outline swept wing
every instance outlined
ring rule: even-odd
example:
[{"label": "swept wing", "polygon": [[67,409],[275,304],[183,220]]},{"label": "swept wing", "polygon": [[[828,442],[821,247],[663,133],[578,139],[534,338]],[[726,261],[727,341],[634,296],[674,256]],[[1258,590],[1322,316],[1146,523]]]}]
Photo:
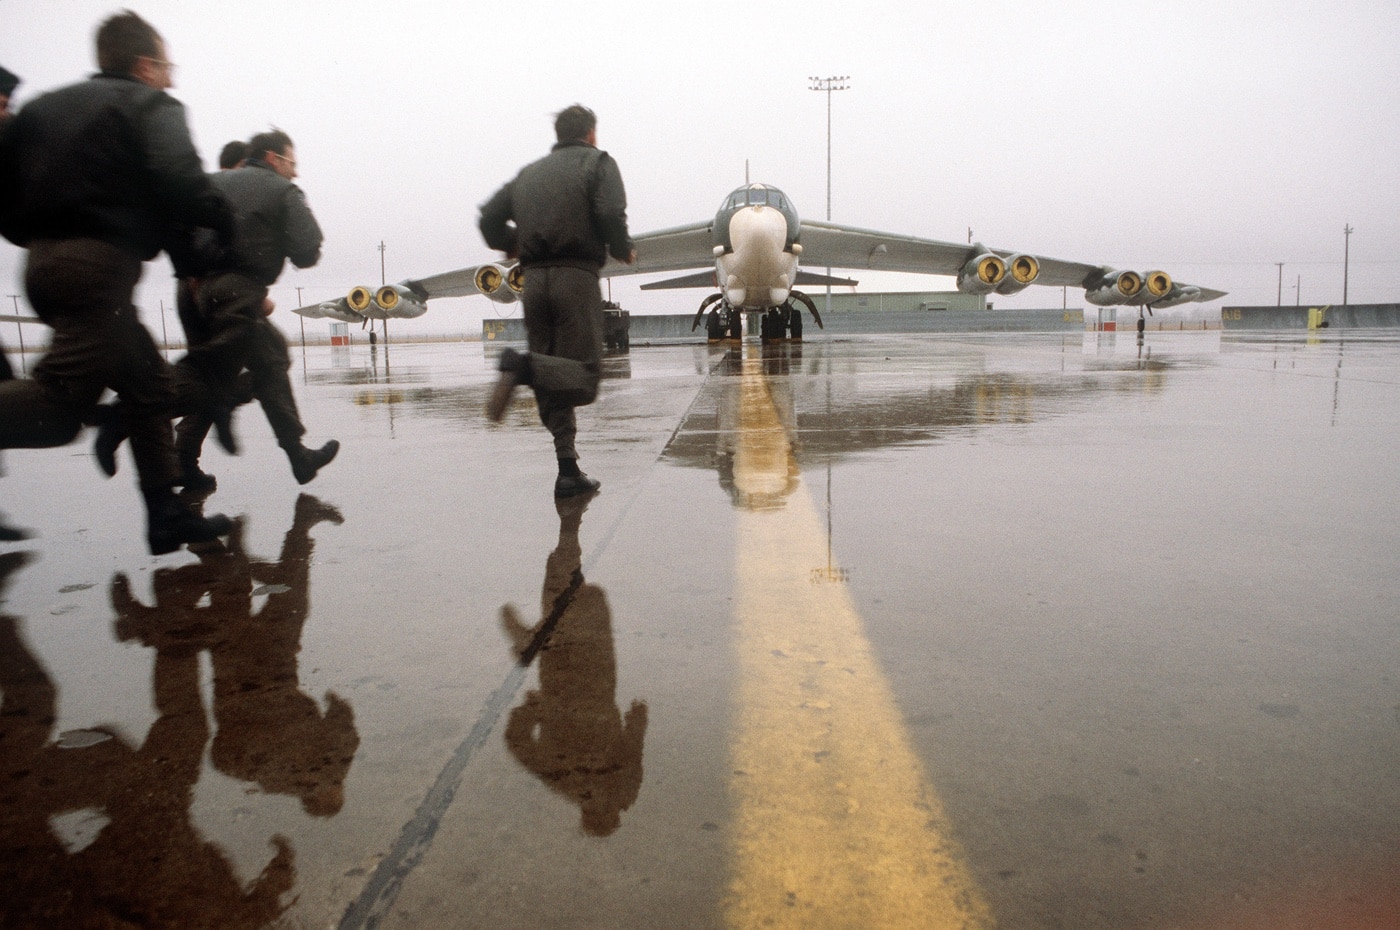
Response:
[{"label": "swept wing", "polygon": [[[796,241],[801,245],[801,261],[804,266],[914,273],[959,277],[959,288],[974,293],[1013,293],[1030,284],[1083,288],[1092,303],[1159,306],[1214,300],[1226,295],[1223,291],[1176,282],[1162,272],[1120,272],[1108,266],[1065,260],[1007,249],[935,240],[820,221],[802,220]],[[602,272],[607,277],[714,267],[716,257],[714,223],[702,222],[635,236],[638,259],[634,266],[610,261]],[[702,274],[647,286],[712,286]],[[979,259],[992,255],[1002,260],[999,279],[991,282],[995,269],[986,269],[979,280]]]}]

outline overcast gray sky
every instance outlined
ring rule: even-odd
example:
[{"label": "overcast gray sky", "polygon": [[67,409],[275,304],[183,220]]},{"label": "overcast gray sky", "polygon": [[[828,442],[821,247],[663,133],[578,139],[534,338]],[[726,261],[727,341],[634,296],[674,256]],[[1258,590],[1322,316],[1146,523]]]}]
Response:
[{"label": "overcast gray sky", "polygon": [[[462,3],[433,0],[243,1],[137,0],[128,4],[164,34],[197,145],[211,168],[221,144],[276,124],[296,140],[303,186],[326,234],[323,261],[312,270],[288,270],[274,290],[280,325],[295,333],[297,286],[307,301],[340,297],[354,284],[379,284],[381,240],[390,283],[493,259],[476,230],[477,208],[497,187],[552,144],[552,113],[578,100],[599,113],[599,140],[623,168],[633,233],[707,219],[745,173],[785,190],[807,218],[826,214],[827,95],[809,90],[809,76],[850,75],[849,89],[832,94],[832,219],[869,228],[965,242],[969,227],[986,245],[1135,269],[1164,268],[1181,281],[1230,290],[1224,304],[1273,304],[1283,268],[1283,303],[1317,304],[1342,301],[1344,226],[1351,223],[1349,293],[1352,303],[1400,300],[1400,204],[1395,163],[1400,147],[1400,3],[1269,0],[888,2],[739,0]],[[87,0],[0,0],[0,63],[24,77],[16,102],[92,73],[92,31],[118,5]],[[435,301],[421,321],[390,324],[390,332],[477,332],[482,318],[517,312],[476,297]],[[639,292],[636,279],[614,279],[611,295],[632,312],[693,312],[703,291]],[[164,261],[149,265],[137,297],[158,336],[160,299],[170,305],[173,286]],[[856,274],[863,290],[951,289],[951,279]],[[0,294],[21,293],[22,252],[0,241]],[[1033,288],[1000,306],[1061,306],[1059,289]]]}]

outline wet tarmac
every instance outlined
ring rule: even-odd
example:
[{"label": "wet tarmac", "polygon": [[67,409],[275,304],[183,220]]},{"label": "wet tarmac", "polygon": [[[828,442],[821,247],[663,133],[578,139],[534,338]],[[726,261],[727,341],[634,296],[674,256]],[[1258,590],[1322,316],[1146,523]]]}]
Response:
[{"label": "wet tarmac", "polygon": [[338,437],[343,451],[313,484],[298,488],[258,409],[240,411],[241,458],[205,451],[220,486],[205,506],[241,517],[231,543],[154,559],[145,553],[130,459],[104,481],[86,445],[4,453],[3,514],[37,538],[0,547],[0,926],[319,928],[600,927],[1400,928],[1400,340],[1381,332],[1323,335],[1225,333],[1095,334],[864,337],[782,346],[660,345],[611,359],[601,401],[580,414],[582,466],[604,484],[595,499],[555,504],[550,443],[525,396],[492,428],[482,418],[494,358],[477,343],[295,351],[293,372],[311,444]]}]

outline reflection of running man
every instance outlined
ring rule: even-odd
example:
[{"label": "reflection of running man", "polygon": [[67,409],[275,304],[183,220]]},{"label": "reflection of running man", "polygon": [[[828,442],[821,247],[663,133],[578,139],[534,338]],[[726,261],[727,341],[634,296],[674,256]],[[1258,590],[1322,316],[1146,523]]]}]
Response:
[{"label": "reflection of running man", "polygon": [[539,657],[540,689],[528,692],[522,704],[511,712],[504,734],[508,748],[520,763],[553,790],[580,806],[582,830],[593,836],[608,836],[620,827],[621,814],[637,800],[643,778],[642,753],[647,721],[647,704],[634,700],[624,718],[616,705],[616,657],[609,609],[604,590],[583,580],[578,532],[589,497],[557,501],[561,521],[558,547],[548,556],[542,594],[542,620],[534,627],[525,627],[512,606],[502,608],[502,622],[517,657],[526,653],[535,637],[553,623]]},{"label": "reflection of running man", "polygon": [[[255,930],[276,919],[286,908],[280,900],[295,884],[294,855],[285,838],[273,836],[274,855],[257,878],[244,887],[222,849],[203,838],[192,821],[190,807],[209,735],[199,691],[197,649],[171,644],[157,652],[153,685],[157,718],[139,748],[110,728],[90,731],[99,741],[82,748],[60,748],[53,737],[58,691],[20,637],[14,617],[0,617],[0,689],[4,702],[0,718],[0,875],[5,876],[5,892],[0,897],[0,927],[99,927],[138,926],[174,930],[199,926]],[[51,816],[92,809],[106,822],[91,842],[72,851],[60,843],[50,825]],[[0,556],[0,581],[23,563],[23,552]]]},{"label": "reflection of running man", "polygon": [[[123,575],[112,584],[119,640],[137,639],[160,652],[177,644],[196,651],[208,649],[213,669],[214,723],[212,759],[216,768],[231,777],[258,784],[266,793],[296,796],[312,816],[334,816],[343,806],[343,786],[359,742],[351,707],[334,693],[327,693],[324,713],[316,700],[300,689],[298,659],[302,631],[309,614],[309,569],[313,548],[309,530],[322,521],[341,523],[339,511],[304,493],[297,501],[295,517],[276,562],[251,561],[243,548],[241,523],[230,534],[228,546],[200,547],[200,562],[154,573],[155,606],[149,607],[133,598]],[[254,614],[252,592],[258,584],[269,590],[263,608]]]}]

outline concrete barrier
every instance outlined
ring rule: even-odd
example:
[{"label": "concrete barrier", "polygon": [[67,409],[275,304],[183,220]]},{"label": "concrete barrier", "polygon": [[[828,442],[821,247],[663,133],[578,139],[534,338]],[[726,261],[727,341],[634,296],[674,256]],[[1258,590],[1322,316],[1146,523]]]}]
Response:
[{"label": "concrete barrier", "polygon": [[1310,315],[1315,322],[1319,316],[1327,328],[1389,328],[1400,327],[1400,304],[1367,304],[1363,305],[1337,305],[1280,307],[1276,306],[1223,307],[1221,311],[1222,328],[1229,330],[1306,330],[1310,328]]}]

